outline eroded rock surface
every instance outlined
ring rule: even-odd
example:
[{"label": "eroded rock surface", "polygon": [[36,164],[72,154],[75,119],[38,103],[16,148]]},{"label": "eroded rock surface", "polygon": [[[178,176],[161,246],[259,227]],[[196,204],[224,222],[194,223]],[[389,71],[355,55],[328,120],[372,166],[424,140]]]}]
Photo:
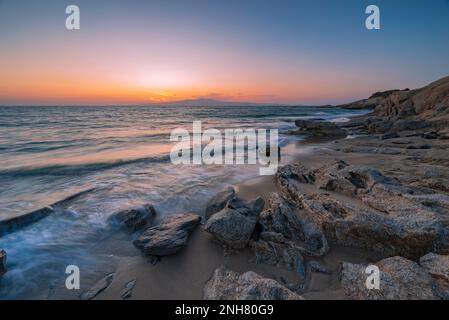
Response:
[{"label": "eroded rock surface", "polygon": [[[247,245],[256,227],[260,212],[264,209],[265,202],[263,198],[259,197],[249,201],[244,201],[236,197],[234,189],[230,188],[214,196],[210,202],[206,210],[206,216],[208,219],[204,227],[205,230],[212,235],[226,246],[235,249],[242,249]],[[219,212],[214,212],[217,208],[222,208]]]},{"label": "eroded rock surface", "polygon": [[302,300],[301,296],[291,291],[274,280],[265,278],[251,271],[241,274],[235,272],[227,269],[222,266],[215,270],[213,276],[205,285],[203,294],[203,298],[207,300]]},{"label": "eroded rock surface", "polygon": [[382,260],[375,264],[379,269],[380,273],[379,289],[368,289],[366,283],[369,275],[366,271],[368,265],[360,264],[355,264],[344,262],[341,267],[341,285],[346,295],[353,299],[364,300],[425,300],[444,299],[445,290],[444,286],[436,282],[434,278],[423,268],[415,262],[406,259],[402,257],[397,256]]},{"label": "eroded rock surface", "polygon": [[190,213],[186,213],[184,214],[178,214],[169,216],[165,218],[157,225],[147,229],[133,242],[135,246],[148,255],[157,256],[164,256],[174,254],[186,246],[189,236],[198,225],[200,223],[201,217],[198,215]]},{"label": "eroded rock surface", "polygon": [[[282,233],[287,237],[295,237],[309,243],[308,249],[312,239],[317,243],[315,250],[326,247],[327,242],[335,243],[346,246],[354,246],[376,251],[386,256],[399,255],[415,259],[428,252],[446,253],[449,249],[448,228],[449,217],[424,204],[429,197],[417,196],[408,188],[403,186],[397,181],[384,175],[376,169],[362,166],[352,166],[342,161],[312,170],[301,169],[301,172],[307,172],[308,179],[303,179],[303,175],[298,173],[297,166],[291,169],[281,168],[276,176],[276,180],[283,197],[278,196],[276,201],[270,201],[270,206],[261,216],[261,222],[267,229]],[[330,195],[318,193],[310,195],[303,194],[300,190],[300,183],[313,181],[318,188],[338,193],[353,198],[357,198],[365,205],[356,206],[337,200]],[[445,196],[435,197],[430,198],[438,202],[443,211],[446,205]],[[289,231],[293,225],[295,232]]]}]

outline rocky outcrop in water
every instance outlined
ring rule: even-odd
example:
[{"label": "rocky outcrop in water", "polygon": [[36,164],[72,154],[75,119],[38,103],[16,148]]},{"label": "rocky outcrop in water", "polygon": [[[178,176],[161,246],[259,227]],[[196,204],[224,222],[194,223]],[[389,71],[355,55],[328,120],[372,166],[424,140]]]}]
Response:
[{"label": "rocky outcrop in water", "polygon": [[159,257],[174,254],[186,246],[190,235],[200,222],[201,218],[198,214],[186,213],[184,214],[178,214],[169,216],[165,218],[157,225],[147,229],[132,243],[145,254]]},{"label": "rocky outcrop in water", "polygon": [[[341,267],[341,285],[346,295],[353,299],[374,300],[424,300],[447,299],[449,296],[449,282],[439,279],[428,271],[433,270],[431,261],[421,266],[417,263],[406,259],[402,257],[397,256],[382,260],[375,264],[378,268],[380,272],[379,276],[379,288],[374,288],[368,289],[366,284],[368,276],[372,271],[366,273],[367,265],[361,264],[355,264],[344,262]],[[439,261],[435,263],[437,266],[437,276],[448,271],[449,266],[442,264]],[[445,257],[438,256],[438,259],[447,260],[447,256]],[[430,260],[434,260],[433,256]]]},{"label": "rocky outcrop in water", "polygon": [[69,202],[79,198],[87,194],[96,190],[96,188],[91,188],[72,195],[60,201],[54,203],[49,206],[30,212],[17,216],[0,220],[0,237],[9,233],[11,233],[26,227],[56,212],[60,209],[64,209]]},{"label": "rocky outcrop in water", "polygon": [[117,223],[125,226],[129,230],[133,232],[144,228],[148,226],[153,220],[156,214],[154,207],[150,203],[138,208],[133,208],[117,212],[111,216],[108,220],[113,223]]},{"label": "rocky outcrop in water", "polygon": [[312,137],[323,138],[342,138],[346,137],[347,133],[346,131],[335,124],[330,122],[317,120],[296,120],[295,124],[298,129],[291,133],[304,135]]},{"label": "rocky outcrop in water", "polygon": [[229,270],[222,266],[216,269],[211,279],[205,285],[203,293],[203,298],[207,300],[302,300],[301,296],[291,291],[274,280],[270,279],[264,278],[256,273],[251,271],[241,274]]}]

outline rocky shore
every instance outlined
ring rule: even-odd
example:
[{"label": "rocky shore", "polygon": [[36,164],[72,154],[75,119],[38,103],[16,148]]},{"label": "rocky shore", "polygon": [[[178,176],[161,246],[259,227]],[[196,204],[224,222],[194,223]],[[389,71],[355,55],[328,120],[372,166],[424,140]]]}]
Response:
[{"label": "rocky shore", "polygon": [[[182,213],[161,218],[151,204],[115,214],[109,221],[134,236],[133,247],[142,255],[127,258],[118,263],[115,272],[107,275],[80,295],[81,299],[161,299],[165,298],[248,299],[449,299],[449,76],[420,89],[379,92],[367,99],[339,107],[373,109],[369,114],[340,125],[317,120],[299,120],[295,123],[298,129],[290,133],[309,136],[309,141],[321,143],[312,154],[299,155],[295,161],[279,168],[277,173],[262,182],[227,188],[210,200],[202,216],[191,213]],[[379,269],[379,288],[371,289],[366,286],[368,266]],[[5,271],[6,253],[0,251],[0,274]],[[145,256],[151,264],[142,261]]]}]

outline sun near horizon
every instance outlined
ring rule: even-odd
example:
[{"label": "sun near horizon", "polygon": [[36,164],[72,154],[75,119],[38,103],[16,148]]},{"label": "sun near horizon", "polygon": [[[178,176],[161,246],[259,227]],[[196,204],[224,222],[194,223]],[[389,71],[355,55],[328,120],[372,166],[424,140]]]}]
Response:
[{"label": "sun near horizon", "polygon": [[365,13],[365,1],[342,3],[326,2],[326,5],[293,0],[288,6],[280,6],[276,1],[248,1],[238,4],[224,1],[160,2],[135,1],[131,6],[119,1],[76,1],[81,13],[81,30],[67,30],[64,24],[66,3],[58,1],[38,2],[4,0],[0,2],[0,105],[76,105],[137,104],[194,99],[212,99],[226,101],[313,105],[342,103],[365,97],[376,91],[395,88],[420,87],[443,76],[448,71],[441,68],[446,62],[449,50],[445,29],[449,12],[449,4],[445,1],[436,1],[437,10],[420,3],[405,8],[390,1],[377,1],[382,9],[382,30],[370,31],[364,27]]}]

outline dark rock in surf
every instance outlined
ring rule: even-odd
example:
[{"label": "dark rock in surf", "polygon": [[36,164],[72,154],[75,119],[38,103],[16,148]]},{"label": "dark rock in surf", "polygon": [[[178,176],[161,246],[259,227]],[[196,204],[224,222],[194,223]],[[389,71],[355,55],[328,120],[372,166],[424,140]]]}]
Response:
[{"label": "dark rock in surf", "polygon": [[136,231],[142,229],[150,224],[153,220],[156,214],[154,207],[150,204],[143,205],[145,206],[121,211],[114,214],[108,219],[111,222],[122,224],[130,231]]},{"label": "dark rock in surf", "polygon": [[298,127],[297,134],[305,134],[313,137],[334,138],[341,138],[346,137],[347,133],[346,131],[338,126],[334,123],[323,121],[300,120],[296,120],[294,124]]},{"label": "dark rock in surf", "polygon": [[186,246],[188,241],[189,236],[198,225],[200,223],[201,217],[198,215],[190,213],[183,214],[178,214],[169,216],[163,219],[160,224],[147,229],[132,243],[138,248],[147,255],[158,256],[165,256],[174,254]]}]

